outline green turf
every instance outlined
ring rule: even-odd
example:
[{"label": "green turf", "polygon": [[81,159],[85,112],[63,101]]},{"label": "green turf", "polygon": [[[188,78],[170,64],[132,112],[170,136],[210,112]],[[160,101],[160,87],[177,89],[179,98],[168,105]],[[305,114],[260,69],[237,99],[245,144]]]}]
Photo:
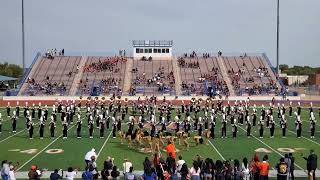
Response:
[{"label": "green turf", "polygon": [[[99,170],[103,165],[103,161],[109,156],[114,156],[116,165],[121,166],[123,159],[128,158],[132,161],[136,170],[141,170],[143,161],[146,156],[152,158],[151,154],[142,153],[135,149],[128,148],[126,143],[120,144],[119,139],[106,139],[111,131],[105,132],[105,139],[98,138],[98,130],[95,130],[95,139],[88,139],[88,130],[83,124],[83,138],[78,140],[75,136],[75,127],[71,128],[68,133],[68,139],[53,139],[49,138],[48,126],[45,130],[45,139],[39,140],[38,125],[35,129],[35,138],[31,140],[28,137],[28,133],[25,129],[25,120],[20,112],[20,118],[18,122],[18,134],[11,137],[11,122],[6,116],[6,109],[0,109],[4,119],[3,126],[3,131],[0,137],[0,160],[7,159],[17,164],[19,163],[18,167],[24,165],[21,170],[28,170],[31,164],[37,164],[39,167],[51,170],[55,168],[61,168],[65,169],[70,166],[83,169],[84,165],[84,154],[94,147],[98,153],[105,142],[105,144],[97,161]],[[309,126],[309,114],[308,109],[303,109],[301,118],[303,121],[303,129],[302,133],[305,138],[296,139],[294,122],[293,118],[287,117],[288,123],[288,129],[294,132],[287,131],[287,138],[281,138],[281,131],[279,127],[276,127],[275,138],[269,138],[269,129],[265,129],[264,138],[259,140],[253,137],[247,139],[246,132],[242,129],[246,126],[238,127],[238,136],[235,140],[231,136],[231,129],[228,125],[227,139],[220,139],[220,115],[218,116],[216,130],[216,138],[211,140],[212,144],[195,146],[194,142],[190,139],[190,151],[182,150],[184,148],[178,145],[177,148],[181,150],[177,155],[182,155],[190,167],[193,157],[197,154],[206,157],[214,158],[214,160],[221,159],[219,153],[226,159],[238,159],[242,160],[243,157],[252,158],[254,151],[258,148],[274,149],[276,152],[269,153],[270,162],[274,168],[280,157],[278,153],[283,154],[277,148],[305,148],[294,153],[298,167],[296,169],[300,167],[305,168],[306,163],[301,154],[307,157],[310,149],[314,149],[317,154],[320,155],[320,125],[317,121],[316,134],[316,138],[311,141],[307,139],[310,137]],[[45,151],[49,149],[62,149],[65,151],[60,154],[47,154]],[[37,153],[31,154],[27,154],[19,152],[28,149],[38,149]],[[57,122],[56,137],[61,136],[61,124]],[[258,137],[257,127],[252,127],[252,135]],[[274,116],[278,125],[277,112],[274,108]],[[261,112],[258,108],[258,117]],[[127,130],[126,125],[122,129]],[[8,151],[18,149],[20,151]],[[319,118],[317,112],[315,117]],[[260,153],[261,157],[265,153]],[[171,114],[174,118],[175,113]],[[58,120],[60,119],[60,115],[58,115]],[[36,124],[38,120],[34,120]],[[219,151],[216,151],[213,146]],[[84,119],[84,125],[86,120]]]}]

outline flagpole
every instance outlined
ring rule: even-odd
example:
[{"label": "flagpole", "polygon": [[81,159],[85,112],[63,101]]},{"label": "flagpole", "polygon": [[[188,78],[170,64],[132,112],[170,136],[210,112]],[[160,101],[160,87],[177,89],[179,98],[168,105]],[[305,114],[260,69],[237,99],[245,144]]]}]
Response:
[{"label": "flagpole", "polygon": [[279,22],[280,24],[279,19],[279,7],[280,9],[279,4],[279,0],[277,0],[277,45],[276,54],[277,66],[276,68],[278,76],[279,74]]},{"label": "flagpole", "polygon": [[26,67],[25,66],[25,37],[24,22],[24,0],[22,0],[22,16],[21,14],[22,18],[22,61],[23,71],[24,71]]}]

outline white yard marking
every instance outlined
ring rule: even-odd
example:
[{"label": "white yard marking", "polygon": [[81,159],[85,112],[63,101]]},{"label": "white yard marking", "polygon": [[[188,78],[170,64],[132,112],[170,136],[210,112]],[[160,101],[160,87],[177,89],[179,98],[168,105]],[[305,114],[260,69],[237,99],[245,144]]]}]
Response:
[{"label": "white yard marking", "polygon": [[[279,152],[274,149],[270,146],[255,136],[254,135],[250,135],[260,142],[269,148],[274,152],[281,156],[282,157],[284,156]],[[297,164],[295,162],[295,167],[296,165],[299,169],[304,170],[304,169]],[[241,129],[246,132],[246,130],[242,128],[243,127],[237,126],[241,128],[239,129]]]},{"label": "white yard marking", "polygon": [[100,149],[97,155],[97,159],[96,157],[97,160],[99,156],[106,144],[110,137],[112,133],[112,131],[111,131],[104,143]]},{"label": "white yard marking", "polygon": [[[1,143],[11,138],[12,137],[13,137],[21,133],[26,130],[28,130],[26,128],[22,130],[17,132],[17,133],[12,134],[14,135],[9,136],[6,138],[0,141],[0,143]],[[39,123],[34,124],[36,125]]]},{"label": "white yard marking", "polygon": [[225,161],[225,159],[222,155],[212,143],[210,139],[209,141],[210,145],[212,146],[222,159],[223,160]]},{"label": "white yard marking", "polygon": [[[21,169],[35,158],[38,156],[50,146],[54,143],[60,138],[64,135],[62,133],[60,136],[56,138],[50,143],[35,155],[22,165],[17,169],[17,171],[21,170]],[[73,128],[76,124],[74,124],[74,125],[70,127],[67,131],[68,131]]]}]

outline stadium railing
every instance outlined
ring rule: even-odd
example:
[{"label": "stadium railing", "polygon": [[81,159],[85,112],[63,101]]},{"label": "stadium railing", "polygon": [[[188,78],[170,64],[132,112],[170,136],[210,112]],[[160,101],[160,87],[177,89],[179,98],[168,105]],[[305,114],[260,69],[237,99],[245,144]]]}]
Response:
[{"label": "stadium railing", "polygon": [[34,65],[37,60],[41,55],[41,54],[42,53],[38,52],[37,53],[33,60],[31,65],[30,66],[24,73],[18,84],[18,89],[17,93],[20,91],[23,84],[26,80],[30,73]]}]

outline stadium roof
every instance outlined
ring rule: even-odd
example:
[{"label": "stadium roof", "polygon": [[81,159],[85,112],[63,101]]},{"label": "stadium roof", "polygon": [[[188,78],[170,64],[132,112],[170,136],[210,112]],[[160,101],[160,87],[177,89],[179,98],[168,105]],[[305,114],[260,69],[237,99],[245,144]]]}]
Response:
[{"label": "stadium roof", "polygon": [[0,81],[12,81],[17,80],[17,78],[11,77],[0,75]]}]

